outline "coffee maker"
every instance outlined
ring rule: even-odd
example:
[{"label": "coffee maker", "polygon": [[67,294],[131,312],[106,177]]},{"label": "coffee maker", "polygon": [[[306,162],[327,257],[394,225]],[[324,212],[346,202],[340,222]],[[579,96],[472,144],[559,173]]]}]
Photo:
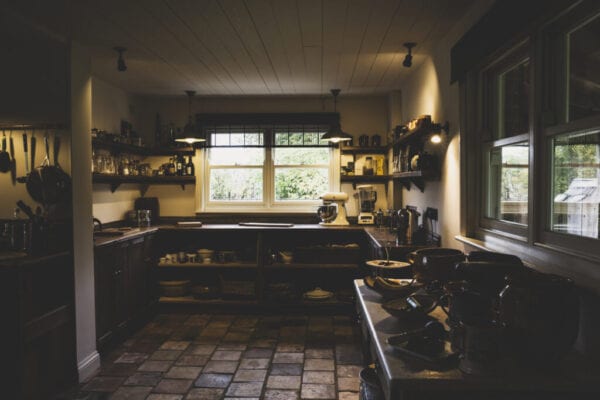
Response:
[{"label": "coffee maker", "polygon": [[375,218],[375,204],[377,200],[377,193],[374,189],[372,185],[360,185],[362,186],[357,186],[359,207],[358,224],[370,225],[374,224]]}]

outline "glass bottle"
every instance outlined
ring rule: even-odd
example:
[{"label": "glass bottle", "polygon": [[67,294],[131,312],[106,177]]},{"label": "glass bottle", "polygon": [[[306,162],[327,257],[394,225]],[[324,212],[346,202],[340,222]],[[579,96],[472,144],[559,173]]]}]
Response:
[{"label": "glass bottle", "polygon": [[188,161],[186,165],[186,175],[190,176],[194,176],[195,172],[195,168],[193,163],[192,160],[192,156],[189,156]]}]

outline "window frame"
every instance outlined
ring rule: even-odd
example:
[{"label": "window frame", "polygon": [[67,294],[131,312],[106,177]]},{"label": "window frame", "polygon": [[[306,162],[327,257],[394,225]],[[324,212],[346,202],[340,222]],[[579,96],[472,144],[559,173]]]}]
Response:
[{"label": "window frame", "polygon": [[[472,246],[482,246],[491,250],[511,252],[534,264],[541,263],[553,271],[586,278],[597,275],[597,265],[600,261],[600,239],[589,238],[551,231],[552,172],[552,139],[555,135],[586,130],[600,127],[600,116],[588,117],[568,122],[568,87],[566,74],[565,45],[568,31],[600,14],[600,3],[585,0],[569,6],[523,31],[469,71],[461,81],[459,85],[461,122],[465,138],[461,142],[461,178],[464,183],[461,187],[461,235],[456,238]],[[515,231],[503,222],[485,220],[485,177],[482,166],[487,166],[483,145],[504,143],[493,141],[486,109],[490,105],[481,101],[490,94],[483,83],[491,68],[501,65],[498,60],[502,60],[524,42],[529,42],[531,84],[529,151],[529,201],[528,230],[524,232]],[[574,258],[579,261],[581,269],[563,269],[567,265],[573,265]],[[557,25],[563,29],[556,34]]]},{"label": "window frame", "polygon": [[[531,144],[533,139],[534,121],[533,115],[535,86],[534,75],[535,60],[532,55],[533,51],[532,43],[528,38],[514,42],[508,49],[504,49],[495,56],[493,61],[483,65],[476,79],[479,90],[477,96],[483,106],[478,110],[479,132],[476,149],[479,154],[478,164],[481,172],[476,189],[479,194],[477,218],[478,222],[477,229],[483,230],[524,242],[526,242],[532,225],[532,205],[535,200],[532,188],[532,173],[534,165],[531,149]],[[526,141],[530,142],[528,196],[528,211],[527,224],[525,225],[493,218],[487,216],[487,206],[489,199],[488,186],[489,172],[489,154],[495,148],[520,143]],[[500,89],[497,83],[500,76],[526,61],[530,63],[529,77],[532,87],[529,100],[529,130],[518,135],[501,137],[498,131],[500,124]]]},{"label": "window frame", "polygon": [[[202,167],[201,175],[203,184],[198,186],[202,186],[201,203],[197,208],[197,212],[212,212],[216,213],[229,212],[240,212],[273,213],[285,212],[300,213],[312,213],[322,201],[318,199],[312,200],[294,200],[286,201],[276,200],[275,185],[275,170],[283,166],[275,166],[273,154],[273,149],[290,148],[317,148],[328,149],[329,159],[328,164],[313,164],[307,165],[295,164],[286,167],[303,167],[328,168],[328,191],[339,191],[339,182],[335,181],[336,167],[335,157],[339,158],[339,151],[331,146],[294,146],[290,145],[280,146],[265,145],[263,146],[216,146],[203,148],[200,155]],[[235,169],[237,168],[262,169],[263,183],[263,201],[210,201],[210,174],[212,169]],[[233,147],[260,148],[264,150],[264,161],[262,166],[250,165],[228,165],[210,166],[208,151],[212,148],[230,148]],[[268,130],[262,133],[265,135],[264,142],[271,143],[267,138],[270,133]]]}]

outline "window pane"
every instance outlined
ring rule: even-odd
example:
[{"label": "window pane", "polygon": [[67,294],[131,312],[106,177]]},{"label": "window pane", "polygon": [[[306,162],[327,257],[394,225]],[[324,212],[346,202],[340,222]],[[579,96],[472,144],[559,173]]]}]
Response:
[{"label": "window pane", "polygon": [[529,131],[529,111],[530,77],[529,60],[526,60],[499,75],[499,115],[498,138],[509,137],[525,133]]},{"label": "window pane", "polygon": [[553,188],[552,227],[553,231],[588,237],[598,238],[600,194],[599,188],[600,176],[600,130],[582,133],[574,133],[557,136],[553,139],[553,174],[552,178]]},{"label": "window pane", "polygon": [[210,201],[262,201],[263,193],[263,185],[262,168],[234,168],[222,169],[214,168],[210,170]]},{"label": "window pane", "polygon": [[577,28],[568,35],[569,61],[569,120],[574,120],[586,117],[600,114],[600,79],[598,55],[600,51],[600,17],[597,17]]},{"label": "window pane", "polygon": [[273,151],[273,157],[275,165],[313,165],[318,164],[323,165],[329,163],[329,148],[275,148]]},{"label": "window pane", "polygon": [[210,165],[263,165],[265,156],[264,153],[264,149],[260,148],[209,148],[209,161]]},{"label": "window pane", "polygon": [[528,213],[528,159],[529,149],[528,142],[493,148],[489,156],[488,198],[487,217],[526,225]]},{"label": "window pane", "polygon": [[329,187],[328,182],[328,168],[275,168],[275,199],[278,201],[301,200],[317,200],[323,193],[328,191]]}]

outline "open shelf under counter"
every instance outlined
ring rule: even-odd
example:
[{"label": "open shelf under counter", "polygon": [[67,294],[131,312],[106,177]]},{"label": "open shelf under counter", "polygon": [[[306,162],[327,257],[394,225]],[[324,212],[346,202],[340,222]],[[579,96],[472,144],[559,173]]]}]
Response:
[{"label": "open shelf under counter", "polygon": [[357,264],[331,263],[326,264],[316,263],[296,263],[294,262],[289,264],[285,263],[280,263],[268,264],[264,266],[265,269],[281,271],[288,270],[318,269],[350,269],[354,270],[358,268]]},{"label": "open shelf under counter", "polygon": [[211,263],[197,263],[199,262],[191,263],[158,263],[158,267],[163,269],[176,268],[233,268],[257,268],[257,264],[252,262],[237,262],[217,263],[219,262]]},{"label": "open shelf under counter", "polygon": [[216,298],[217,299],[204,299],[196,298],[192,296],[170,297],[164,296],[159,297],[159,303],[164,304],[179,304],[202,305],[221,305],[234,306],[255,305],[259,304],[258,300],[253,298],[245,299],[238,299],[232,300]]}]

